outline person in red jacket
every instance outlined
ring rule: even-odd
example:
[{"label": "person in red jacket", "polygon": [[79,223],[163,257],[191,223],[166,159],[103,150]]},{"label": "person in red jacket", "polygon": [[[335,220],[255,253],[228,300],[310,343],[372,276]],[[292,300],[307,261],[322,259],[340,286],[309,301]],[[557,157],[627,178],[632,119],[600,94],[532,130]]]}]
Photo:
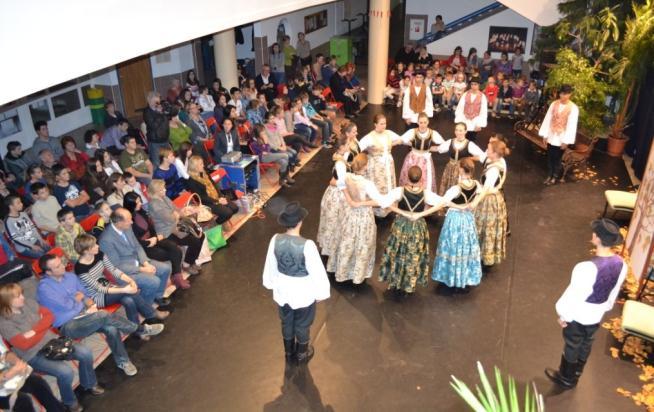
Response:
[{"label": "person in red jacket", "polygon": [[462,46],[457,46],[454,50],[453,54],[446,60],[448,66],[452,67],[458,71],[465,69],[466,65],[466,60],[462,54]]},{"label": "person in red jacket", "polygon": [[75,140],[70,136],[64,136],[61,141],[61,143],[64,153],[59,160],[60,164],[69,169],[73,180],[79,181],[86,173],[86,165],[89,161],[89,156],[77,148]]},{"label": "person in red jacket", "polygon": [[[25,361],[36,371],[40,373],[55,376],[63,402],[69,410],[78,412],[83,410],[74,393],[72,385],[74,376],[73,367],[67,362],[48,359],[40,350],[50,341],[58,337],[51,329],[54,318],[53,314],[45,307],[39,307],[35,300],[25,298],[21,286],[15,283],[11,283],[0,286],[0,333],[4,339],[8,340],[17,355]],[[80,382],[82,387],[94,395],[100,395],[104,393],[104,389],[98,384],[93,365],[94,358],[91,349],[81,343],[75,343],[72,358],[78,361]]]}]

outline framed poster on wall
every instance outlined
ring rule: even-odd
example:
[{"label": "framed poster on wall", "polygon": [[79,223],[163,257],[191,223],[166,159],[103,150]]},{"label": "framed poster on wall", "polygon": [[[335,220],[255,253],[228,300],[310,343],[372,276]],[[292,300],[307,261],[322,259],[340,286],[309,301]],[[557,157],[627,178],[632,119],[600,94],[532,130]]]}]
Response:
[{"label": "framed poster on wall", "polygon": [[322,11],[305,16],[304,21],[304,33],[307,34],[318,30],[327,26],[328,22],[328,17],[327,10],[322,10]]},{"label": "framed poster on wall", "polygon": [[409,23],[410,25],[409,40],[418,40],[422,39],[425,35],[426,25],[426,21],[422,18],[412,18]]},{"label": "framed poster on wall", "polygon": [[489,26],[489,31],[488,50],[491,52],[502,52],[513,53],[518,47],[524,52],[526,49],[526,45],[528,28],[515,27]]}]

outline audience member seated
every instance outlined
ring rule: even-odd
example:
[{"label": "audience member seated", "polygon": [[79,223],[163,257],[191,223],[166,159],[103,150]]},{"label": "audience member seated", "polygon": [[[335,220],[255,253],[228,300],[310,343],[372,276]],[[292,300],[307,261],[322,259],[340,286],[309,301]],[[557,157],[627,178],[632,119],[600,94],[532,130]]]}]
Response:
[{"label": "audience member seated", "polygon": [[38,258],[45,254],[51,248],[41,236],[36,226],[29,217],[23,210],[23,203],[19,196],[9,195],[4,201],[8,210],[8,214],[4,222],[5,228],[5,233],[12,243],[19,254],[32,258]]},{"label": "audience member seated", "polygon": [[490,76],[486,85],[484,89],[484,93],[487,99],[489,107],[494,110],[499,91],[499,87],[497,85],[494,77]]},{"label": "audience member seated", "polygon": [[[165,196],[165,188],[162,180],[154,180],[149,187],[149,191],[151,194],[150,216],[154,225],[156,232],[165,238],[170,240],[179,246],[188,246],[182,266],[182,269],[192,273],[199,273],[199,268],[195,263],[200,253],[204,239],[204,233],[199,238],[191,234],[180,232],[177,225],[182,215],[180,210],[174,205],[170,199]],[[191,159],[198,159],[201,165],[202,159],[198,156],[192,156]],[[189,162],[190,168],[193,163],[193,160]]]},{"label": "audience member seated", "polygon": [[182,90],[181,83],[180,79],[176,78],[175,77],[172,81],[171,85],[167,91],[166,95],[166,99],[171,105],[176,103],[179,96]]},{"label": "audience member seated", "polygon": [[314,106],[310,103],[309,94],[303,92],[300,96],[304,113],[309,118],[312,123],[320,128],[322,137],[322,145],[329,148],[333,147],[330,144],[334,137],[332,121],[326,117],[323,117]]},{"label": "audience member seated", "polygon": [[267,141],[273,152],[277,153],[280,152],[288,154],[289,158],[289,169],[292,173],[296,166],[300,164],[298,157],[298,153],[295,149],[288,147],[276,127],[274,115],[270,112],[265,115],[266,121],[264,127],[264,129],[267,135]]},{"label": "audience member seated", "polygon": [[105,103],[104,108],[105,109],[104,124],[105,129],[108,129],[117,124],[125,118],[121,112],[115,110],[115,104],[110,100]]},{"label": "audience member seated", "polygon": [[113,173],[109,178],[107,182],[107,186],[106,191],[109,194],[106,197],[107,202],[113,210],[123,206],[123,199],[125,193],[132,189],[126,187],[126,183],[123,175],[117,173]]},{"label": "audience member seated", "polygon": [[493,116],[497,117],[501,115],[501,110],[503,110],[504,106],[508,106],[509,112],[508,119],[513,119],[514,112],[513,95],[513,91],[510,85],[510,80],[506,78],[502,81],[502,85],[499,89],[498,96],[496,101],[495,108]]},{"label": "audience member seated", "polygon": [[[190,127],[181,121],[179,116],[179,112],[177,108],[173,107],[168,115],[169,121],[169,137],[170,145],[175,148],[179,146],[182,142],[189,142],[191,141],[190,137],[192,132]],[[187,108],[191,106],[195,106],[195,103],[188,103]]]},{"label": "audience member seated", "polygon": [[225,114],[226,109],[228,105],[227,103],[228,99],[226,95],[222,94],[218,96],[218,99],[216,105],[214,109],[214,117],[217,123],[218,124],[222,124],[223,119],[226,117]]},{"label": "audience member seated", "polygon": [[321,53],[317,53],[315,56],[315,61],[311,65],[312,73],[316,81],[316,84],[322,84],[323,80],[322,75],[322,68],[325,63],[325,56]]},{"label": "audience member seated", "polygon": [[99,239],[100,248],[115,266],[135,280],[141,291],[142,296],[148,304],[157,303],[161,308],[166,306],[171,302],[163,296],[171,273],[171,268],[169,264],[149,259],[140,245],[131,228],[133,223],[131,213],[123,208],[119,208],[111,214],[110,220],[111,224],[106,226]]},{"label": "audience member seated", "polygon": [[95,224],[90,233],[97,239],[99,239],[105,228],[108,223],[110,223],[110,218],[112,211],[108,203],[106,202],[98,202],[95,207],[95,213],[97,213],[99,217]]},{"label": "audience member seated", "polygon": [[33,164],[28,167],[27,172],[26,182],[24,187],[25,191],[25,199],[32,204],[34,200],[32,195],[31,188],[33,184],[39,182],[39,183],[48,184],[44,176],[40,164]]},{"label": "audience member seated", "polygon": [[115,156],[119,156],[121,152],[125,147],[121,139],[128,134],[129,123],[125,119],[121,119],[113,126],[105,130],[99,146]]},{"label": "audience member seated", "polygon": [[[56,398],[47,382],[39,376],[31,373],[33,368],[28,367],[28,364],[7,348],[4,342],[0,341],[0,353],[4,359],[0,362],[0,370],[2,374],[2,381],[0,384],[0,409],[5,410],[19,412],[33,412],[35,411],[32,399],[32,395],[47,412],[64,412],[64,405]],[[15,385],[15,381],[22,382],[22,385]]]},{"label": "audience member seated", "polygon": [[264,126],[260,125],[255,125],[255,138],[252,143],[252,147],[254,154],[258,156],[261,162],[270,163],[276,163],[279,167],[279,182],[282,187],[289,187],[296,182],[289,175],[289,155],[283,152],[273,153],[272,150],[267,142],[267,134]]},{"label": "audience member seated", "polygon": [[48,186],[40,182],[36,182],[31,187],[32,194],[34,199],[34,204],[32,205],[31,212],[33,220],[39,230],[48,233],[55,233],[58,229],[59,223],[57,215],[61,208],[60,204],[55,197],[50,194],[50,191]]},{"label": "audience member seated", "polygon": [[25,183],[27,170],[30,165],[30,159],[22,150],[22,145],[17,141],[11,141],[6,144],[7,154],[4,159],[4,163],[7,169],[7,173],[13,174],[15,178],[15,186],[20,187]]},{"label": "audience member seated", "polygon": [[6,204],[5,200],[11,196],[20,197],[17,191],[12,188],[8,187],[4,179],[0,178],[0,201],[3,202],[0,208],[0,219],[4,220],[9,212],[8,206]]},{"label": "audience member seated", "polygon": [[433,61],[433,57],[428,53],[426,48],[425,46],[421,46],[416,57],[415,63],[420,67],[423,69],[426,69],[432,65]]},{"label": "audience member seated", "polygon": [[394,59],[396,63],[403,63],[406,65],[415,62],[417,56],[411,43],[407,43],[397,52]]},{"label": "audience member seated", "polygon": [[[21,286],[15,283],[0,285],[0,334],[9,341],[17,355],[26,362],[38,373],[52,376],[56,378],[62,401],[69,411],[83,411],[73,390],[74,369],[69,362],[48,359],[41,349],[50,341],[57,338],[56,334],[51,331],[55,318],[51,310],[44,306],[40,307],[33,298],[25,298]],[[104,389],[98,383],[93,364],[94,359],[91,349],[82,343],[74,343],[72,357],[78,364],[80,384],[84,390],[94,395],[100,395],[104,393]]]},{"label": "audience member seated", "polygon": [[172,199],[176,198],[185,188],[185,180],[179,177],[175,164],[175,154],[171,148],[162,148],[160,151],[160,164],[153,174],[153,179],[159,179],[165,181],[166,191],[166,196]]},{"label": "audience member seated", "polygon": [[122,168],[119,166],[118,162],[114,160],[109,152],[103,149],[99,149],[96,153],[96,158],[101,160],[106,176],[110,176],[114,173],[118,173],[122,174],[123,172]]},{"label": "audience member seated", "polygon": [[233,120],[229,118],[224,118],[222,125],[222,129],[216,136],[213,152],[215,161],[220,162],[223,155],[235,151],[240,151],[240,143],[236,128],[234,126]]},{"label": "audience member seated", "polygon": [[46,121],[38,121],[34,123],[34,128],[37,134],[37,136],[34,141],[30,150],[29,163],[36,163],[36,157],[45,149],[49,149],[53,154],[55,159],[59,159],[63,154],[63,149],[58,138],[50,136],[48,127]]},{"label": "audience member seated", "polygon": [[195,72],[193,69],[192,69],[187,72],[185,87],[185,88],[191,91],[193,98],[197,98],[199,95],[199,87],[200,85]]},{"label": "audience member seated", "polygon": [[245,114],[242,98],[241,92],[236,86],[230,89],[231,98],[228,102],[228,106],[231,105],[236,109],[236,116],[240,119],[244,118]]},{"label": "audience member seated", "polygon": [[508,55],[506,52],[502,52],[501,55],[500,60],[495,60],[494,63],[493,73],[496,77],[500,72],[505,76],[510,76],[512,73],[512,62],[508,60]]},{"label": "audience member seated", "polygon": [[[180,147],[176,152],[176,156],[174,164],[180,178],[187,180],[189,178],[188,171],[188,160],[192,155],[192,146],[188,143],[183,143]],[[218,161],[220,159],[215,159]]]},{"label": "audience member seated", "polygon": [[101,148],[100,143],[100,136],[96,129],[88,129],[84,135],[85,149],[84,151],[89,158],[93,158],[97,150]]},{"label": "audience member seated", "polygon": [[55,238],[55,245],[63,250],[65,255],[69,261],[74,262],[78,261],[79,255],[76,251],[74,242],[77,237],[85,233],[85,232],[81,225],[75,221],[75,217],[71,211],[66,209],[62,209],[57,213],[57,217],[59,224]]},{"label": "audience member seated", "polygon": [[[143,112],[143,119],[146,125],[147,137],[150,159],[152,163],[158,162],[158,149],[168,144],[169,138],[169,120],[164,113],[159,94],[155,92],[149,92],[147,98],[148,105]],[[147,179],[151,178],[152,169],[150,170]],[[127,170],[127,167],[122,166],[122,161],[121,164],[123,170]],[[126,147],[127,145],[123,140],[123,143]],[[134,174],[138,178],[141,176]],[[136,150],[136,144],[133,150]]]},{"label": "audience member seated", "polygon": [[40,166],[44,177],[48,185],[54,186],[55,182],[55,177],[54,168],[60,164],[56,160],[53,153],[50,149],[42,149],[39,153]]},{"label": "audience member seated", "polygon": [[81,178],[80,182],[84,188],[86,188],[90,197],[90,203],[94,204],[107,195],[106,190],[109,177],[106,173],[101,160],[98,158],[94,158],[89,161],[86,168],[87,170],[85,175]]},{"label": "audience member seated", "polygon": [[65,166],[58,165],[54,167],[55,179],[54,194],[62,208],[67,208],[72,210],[76,219],[80,220],[86,217],[92,213],[92,209],[89,203],[90,198],[87,192],[81,188],[78,182],[71,180],[69,171]]},{"label": "audience member seated", "polygon": [[331,78],[338,68],[337,61],[334,55],[326,59],[326,63],[321,67],[322,85],[327,86],[330,84]]},{"label": "audience member seated", "polygon": [[[205,143],[213,138],[212,133],[200,112],[197,104],[189,104],[189,117],[186,124],[191,128],[190,141],[193,146],[194,151],[198,154],[202,155],[206,160],[210,159],[210,153],[208,153],[205,147]],[[177,150],[180,145],[172,145],[173,150]]]},{"label": "audience member seated", "polygon": [[[118,303],[122,305],[129,320],[137,325],[136,335],[143,340],[149,340],[150,336],[155,336],[163,331],[164,327],[161,323],[150,325],[140,323],[139,314],[147,321],[164,320],[169,316],[169,312],[155,309],[143,299],[138,290],[138,286],[134,280],[114,266],[107,256],[99,250],[96,238],[88,234],[82,234],[75,241],[75,248],[80,257],[74,267],[75,272],[96,306],[102,308]],[[105,272],[111,275],[114,281],[105,278]]]},{"label": "audience member seated", "polygon": [[339,102],[343,103],[346,117],[351,118],[359,112],[359,103],[356,97],[354,89],[348,87],[349,82],[346,77],[347,69],[345,66],[341,66],[335,74],[330,78],[330,88],[335,99]]},{"label": "audience member seated", "polygon": [[212,83],[209,93],[210,93],[212,97],[214,102],[217,104],[220,96],[224,96],[228,95],[228,90],[222,86],[222,83],[220,78],[215,78]]},{"label": "audience member seated", "polygon": [[259,108],[261,104],[259,100],[255,99],[250,101],[247,107],[246,114],[246,119],[253,125],[263,124],[264,120],[263,120],[261,112]]},{"label": "audience member seated", "polygon": [[[133,136],[126,136],[122,139],[126,149],[120,154],[119,164],[122,170],[130,173],[143,183],[148,184],[152,177],[154,167],[153,163],[142,149],[138,148],[136,140]],[[157,157],[158,153],[159,149],[157,149]],[[158,165],[158,157],[156,162]],[[164,147],[166,144],[161,146]]]},{"label": "audience member seated", "polygon": [[39,303],[50,311],[54,317],[53,326],[59,329],[61,335],[74,339],[83,339],[97,332],[104,334],[116,364],[127,376],[133,376],[137,373],[137,369],[130,360],[120,334],[130,334],[138,330],[138,325],[117,314],[111,314],[105,311],[99,311],[96,305],[76,275],[66,271],[65,265],[59,257],[47,253],[39,259],[39,265],[44,274],[37,288],[37,299]]},{"label": "audience member seated", "polygon": [[75,140],[70,136],[64,136],[61,140],[61,144],[64,152],[59,161],[60,164],[66,167],[69,171],[73,180],[80,180],[86,171],[86,165],[89,161],[89,158],[87,154],[82,152],[77,148]]},{"label": "audience member seated", "polygon": [[206,172],[204,164],[201,157],[197,156],[192,156],[189,160],[188,170],[190,177],[187,183],[190,191],[197,194],[204,205],[210,207],[213,214],[216,215],[216,222],[221,224],[229,220],[232,216],[238,212],[238,206],[227,197],[221,195],[220,191],[211,179]]},{"label": "audience member seated", "polygon": [[268,101],[272,101],[277,94],[277,89],[278,81],[276,81],[275,77],[272,73],[270,65],[264,64],[262,67],[260,74],[256,76],[255,81],[256,86],[257,90],[265,95]]},{"label": "audience member seated", "polygon": [[452,87],[452,95],[450,101],[450,105],[455,108],[458,104],[463,93],[467,90],[468,86],[465,75],[461,70],[455,75],[455,81]]},{"label": "audience member seated", "polygon": [[255,78],[248,78],[241,89],[241,93],[244,105],[244,110],[246,109],[247,105],[251,100],[255,100],[258,92],[256,85]]},{"label": "audience member seated", "polygon": [[286,79],[285,76],[285,53],[281,48],[279,43],[273,43],[270,49],[269,60],[271,71],[271,73],[274,78],[276,83],[279,84],[284,83]]},{"label": "audience member seated", "polygon": [[308,139],[311,143],[315,143],[318,133],[318,126],[317,126],[311,122],[306,113],[300,98],[297,98],[292,101],[292,106],[291,110],[293,114],[293,118],[294,132],[303,136]]},{"label": "audience member seated", "polygon": [[431,33],[435,33],[433,34],[444,32],[445,30],[445,24],[441,15],[436,15],[434,23],[431,26]]},{"label": "audience member seated", "polygon": [[[171,265],[173,275],[172,278],[174,284],[178,287],[184,289],[189,289],[190,283],[184,277],[182,262],[183,253],[177,243],[162,234],[158,234],[151,218],[142,206],[142,199],[138,194],[131,192],[126,195],[125,202],[125,207],[132,215],[134,222],[132,226],[135,235],[149,258],[164,262],[169,261]],[[196,274],[199,273],[193,269],[190,269]]]},{"label": "audience member seated", "polygon": [[127,172],[123,174],[126,185],[124,189],[125,194],[129,192],[134,192],[140,196],[142,200],[144,209],[147,210],[148,203],[148,199],[145,193],[146,189],[145,185],[137,181],[135,177],[131,173]]},{"label": "audience member seated", "polygon": [[447,66],[451,67],[456,71],[464,71],[467,63],[465,58],[462,54],[462,46],[456,46],[453,53],[446,61]]},{"label": "audience member seated", "polygon": [[294,149],[298,153],[301,151],[309,152],[311,147],[312,149],[318,146],[310,142],[304,137],[294,133],[289,132],[286,125],[285,112],[281,106],[276,106],[268,113],[266,127],[269,132],[276,132],[282,137],[286,144]]}]

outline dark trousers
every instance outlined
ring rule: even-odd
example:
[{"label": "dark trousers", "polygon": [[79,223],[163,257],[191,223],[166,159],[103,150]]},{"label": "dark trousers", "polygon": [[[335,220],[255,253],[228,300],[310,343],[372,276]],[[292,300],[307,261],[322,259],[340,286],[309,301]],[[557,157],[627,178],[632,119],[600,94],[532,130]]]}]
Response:
[{"label": "dark trousers", "polygon": [[173,234],[168,238],[178,245],[188,246],[184,259],[187,264],[193,265],[200,253],[205,236],[202,234],[199,239],[193,235],[189,234],[183,238],[180,238]]},{"label": "dark trousers", "polygon": [[314,301],[310,306],[297,309],[293,309],[287,304],[283,306],[279,306],[279,314],[282,326],[282,335],[285,340],[291,340],[295,338],[298,343],[307,343],[310,339],[310,327],[314,320],[315,316],[315,310],[316,306]]},{"label": "dark trousers", "polygon": [[565,345],[564,348],[564,356],[566,360],[572,363],[580,361],[585,363],[590,355],[595,332],[599,329],[599,324],[591,325],[583,325],[575,321],[569,322],[562,332]]},{"label": "dark trousers", "polygon": [[182,269],[181,266],[183,253],[174,239],[167,238],[157,242],[156,246],[150,247],[144,247],[147,256],[152,259],[162,262],[167,262],[168,260],[171,264],[172,274],[181,273]]},{"label": "dark trousers", "polygon": [[297,152],[301,151],[304,146],[310,146],[311,144],[306,138],[298,134],[292,134],[284,137],[284,142],[285,140],[286,145],[290,146]]},{"label": "dark trousers", "polygon": [[548,172],[548,177],[552,178],[557,179],[561,178],[562,170],[562,158],[564,151],[560,146],[555,146],[548,143],[547,146]]},{"label": "dark trousers", "polygon": [[[64,412],[64,406],[53,394],[47,382],[41,377],[34,375],[30,375],[25,382],[19,391],[13,409],[14,412],[35,412],[30,394],[35,397],[40,404],[44,407],[47,412]],[[9,410],[9,396],[0,398],[0,408]]]},{"label": "dark trousers", "polygon": [[473,130],[471,131],[467,131],[466,133],[466,137],[468,140],[472,142],[476,142],[478,132]]},{"label": "dark trousers", "polygon": [[344,97],[342,101],[344,105],[344,110],[346,115],[351,115],[359,111],[359,104],[358,100],[354,101],[348,97]]}]

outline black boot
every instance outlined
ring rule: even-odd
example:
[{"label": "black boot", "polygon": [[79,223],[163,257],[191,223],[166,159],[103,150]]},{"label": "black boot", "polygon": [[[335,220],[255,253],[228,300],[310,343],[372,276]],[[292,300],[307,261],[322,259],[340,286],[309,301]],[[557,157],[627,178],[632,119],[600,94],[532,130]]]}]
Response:
[{"label": "black boot", "polygon": [[562,354],[561,359],[561,363],[558,371],[550,368],[546,368],[545,373],[547,377],[555,383],[562,387],[566,389],[571,389],[575,387],[577,382],[576,369],[577,371],[577,363],[572,363],[566,360]]},{"label": "black boot", "polygon": [[281,172],[280,171],[279,178],[279,182],[280,186],[285,187],[290,187],[291,185],[288,181],[287,179],[288,171],[283,173]]},{"label": "black boot", "polygon": [[284,343],[285,355],[286,362],[291,362],[295,360],[296,352],[296,343],[295,339],[284,339]]},{"label": "black boot", "polygon": [[304,343],[297,343],[297,359],[298,363],[308,363],[314,354],[314,349],[312,345],[308,342]]},{"label": "black boot", "polygon": [[575,384],[577,383],[579,379],[583,372],[587,360],[583,360],[579,359],[575,370]]}]

